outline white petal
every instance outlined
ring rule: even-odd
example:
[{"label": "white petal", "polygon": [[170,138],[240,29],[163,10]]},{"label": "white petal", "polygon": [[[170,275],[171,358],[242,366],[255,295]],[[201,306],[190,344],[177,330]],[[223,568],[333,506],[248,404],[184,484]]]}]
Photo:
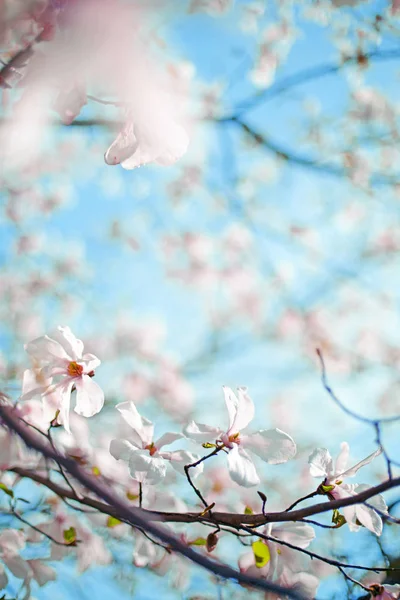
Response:
[{"label": "white petal", "polygon": [[185,130],[181,126],[174,124],[173,130],[170,134],[170,138],[166,141],[168,142],[156,160],[157,164],[164,166],[169,166],[173,164],[178,160],[186,153],[189,143],[189,138]]},{"label": "white petal", "polygon": [[60,412],[58,418],[59,422],[64,426],[65,430],[69,433],[71,433],[69,423],[69,414],[70,408],[71,392],[74,381],[68,380],[57,387],[60,392],[61,397]]},{"label": "white petal", "polygon": [[83,342],[75,337],[70,328],[66,326],[59,326],[53,336],[56,341],[60,343],[68,355],[70,357],[74,360],[78,360],[82,358],[83,346],[84,348]]},{"label": "white petal", "polygon": [[124,419],[133,429],[141,441],[143,446],[151,444],[153,440],[154,426],[150,421],[141,416],[138,412],[134,403],[130,401],[131,402],[124,402],[116,405],[117,410],[119,411]]},{"label": "white petal", "polygon": [[26,344],[25,349],[27,353],[40,363],[50,363],[54,364],[55,359],[69,360],[70,358],[60,343],[52,339],[46,335],[38,338]]},{"label": "white petal", "polygon": [[361,467],[362,467],[370,463],[371,461],[382,453],[382,448],[380,447],[374,452],[349,469],[342,473],[341,475],[343,478],[347,477],[351,477],[355,475]]},{"label": "white petal", "polygon": [[111,440],[109,449],[110,453],[116,460],[120,460],[129,461],[130,456],[132,451],[138,449],[127,440],[114,439]]},{"label": "white petal", "polygon": [[184,435],[188,438],[200,443],[211,442],[218,438],[221,432],[219,428],[214,427],[203,424],[197,423],[195,421],[191,421],[183,430]]},{"label": "white petal", "polygon": [[381,535],[382,531],[382,520],[378,514],[372,509],[366,506],[358,503],[355,507],[356,512],[356,516],[359,522],[372,532],[379,536]]},{"label": "white petal", "polygon": [[254,464],[251,459],[244,450],[239,450],[238,446],[235,444],[233,448],[229,452],[227,457],[228,463],[228,467],[231,479],[240,485],[247,487],[258,485],[260,481],[255,468]]},{"label": "white petal", "polygon": [[[366,501],[368,505],[370,505],[375,508],[381,513],[388,514],[388,508],[385,500],[382,495],[379,494],[371,498]],[[354,487],[354,494],[358,494],[371,488],[371,486],[364,484],[356,484]]]},{"label": "white petal", "polygon": [[341,450],[336,460],[335,469],[335,473],[338,475],[343,473],[347,467],[349,455],[349,444],[346,442],[342,442],[341,445]]},{"label": "white petal", "polygon": [[332,458],[328,450],[324,448],[316,448],[309,457],[310,471],[311,476],[315,477],[319,477],[323,478],[328,477],[333,474],[333,463]]},{"label": "white petal", "polygon": [[[182,450],[169,453],[169,459],[171,462],[171,466],[177,471],[182,474],[185,474],[184,470],[184,466],[194,463],[201,458],[197,455],[192,453],[185,450]],[[197,477],[203,470],[203,463],[201,463],[196,467],[190,468],[190,474],[192,478]]]},{"label": "white petal", "polygon": [[245,428],[252,420],[254,416],[254,411],[255,411],[253,402],[247,392],[247,388],[242,387],[238,389],[238,396],[235,395],[231,388],[224,386],[223,389],[225,402],[227,407],[229,418],[229,427],[226,434],[236,433]]},{"label": "white petal", "polygon": [[278,429],[271,429],[269,430],[261,430],[248,436],[242,436],[242,442],[244,446],[256,454],[263,460],[271,464],[278,464],[283,463],[293,458],[296,453],[296,445],[292,438],[287,434]]},{"label": "white petal", "polygon": [[166,463],[164,459],[160,457],[151,457],[148,451],[136,450],[131,453],[129,460],[129,467],[131,475],[133,478],[139,481],[145,482],[150,485],[155,484],[162,480],[165,476],[166,472]]},{"label": "white petal", "polygon": [[123,130],[119,134],[116,139],[107,150],[104,157],[106,164],[113,165],[119,164],[121,163],[133,155],[137,151],[138,143],[133,131],[133,122],[127,122]]},{"label": "white petal", "polygon": [[133,562],[136,567],[145,567],[152,563],[152,562],[156,560],[156,548],[154,544],[149,540],[142,535],[138,534],[136,538],[134,550],[133,555]]},{"label": "white petal", "polygon": [[96,382],[92,378],[87,375],[84,375],[80,378],[75,380],[76,394],[76,401],[75,412],[85,417],[90,417],[100,412],[104,404],[104,392]]},{"label": "white petal", "polygon": [[161,436],[158,440],[154,442],[155,446],[158,450],[164,446],[170,444],[179,439],[181,439],[185,437],[184,435],[180,433],[167,432]]},{"label": "white petal", "polygon": [[315,537],[315,532],[312,526],[301,523],[289,523],[276,526],[273,527],[272,532],[273,537],[277,538],[302,548],[308,547],[311,542]]},{"label": "white petal", "polygon": [[101,363],[101,362],[95,355],[88,353],[86,353],[79,362],[85,364],[85,369],[87,373],[88,373],[95,370]]}]

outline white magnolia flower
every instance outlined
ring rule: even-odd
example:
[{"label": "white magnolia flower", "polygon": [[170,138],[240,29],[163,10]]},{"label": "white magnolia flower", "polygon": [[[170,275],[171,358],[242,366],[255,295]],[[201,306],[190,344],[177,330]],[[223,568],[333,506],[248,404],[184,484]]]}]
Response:
[{"label": "white magnolia flower", "polygon": [[[294,572],[303,570],[307,565],[307,559],[305,555],[290,548],[276,542],[261,539],[253,545],[253,552],[246,553],[239,558],[239,567],[241,571],[254,576],[266,576],[269,580],[274,581],[280,577],[285,569],[289,569]],[[315,537],[314,529],[310,526],[302,523],[285,523],[283,524],[269,524],[264,528],[263,533],[267,536],[275,538],[294,545],[299,548],[306,549]],[[260,562],[256,561],[257,554],[261,558]],[[263,551],[258,551],[259,547]]]},{"label": "white magnolia flower", "polygon": [[173,121],[164,119],[158,124],[154,122],[150,125],[138,124],[129,119],[115,140],[105,153],[105,162],[110,165],[120,164],[124,168],[130,170],[154,162],[163,166],[170,166],[185,154],[189,143],[188,135],[182,127]]},{"label": "white magnolia flower", "polygon": [[[169,452],[161,451],[162,447],[185,437],[180,433],[167,432],[153,442],[154,425],[147,419],[139,414],[133,402],[123,402],[116,406],[124,419],[132,428],[133,432],[130,441],[115,439],[110,442],[110,453],[116,460],[124,460],[128,462],[131,476],[138,481],[150,484],[156,484],[165,477],[168,463],[179,473],[184,474],[184,466],[197,461],[200,457],[185,450],[181,450]],[[192,469],[193,475],[198,475],[203,469],[203,463]]]},{"label": "white magnolia flower", "polygon": [[[359,469],[369,463],[383,452],[381,447],[352,467],[347,468],[349,453],[349,446],[347,442],[342,442],[341,449],[334,466],[333,460],[328,450],[324,448],[318,448],[309,456],[310,474],[314,477],[324,477],[323,488],[332,500],[351,497],[371,487],[364,484],[347,484],[343,482],[346,478],[355,476]],[[358,531],[360,527],[359,523],[377,535],[382,534],[382,520],[377,512],[364,504],[358,504],[351,506],[343,507],[343,513],[351,531]],[[380,494],[372,498],[367,502],[383,513],[387,513],[387,506],[384,499]]]},{"label": "white magnolia flower", "polygon": [[104,394],[98,384],[93,381],[94,370],[100,365],[100,360],[92,354],[83,354],[83,342],[75,337],[69,327],[58,327],[53,337],[43,336],[36,339],[25,345],[25,349],[40,369],[41,382],[36,388],[32,386],[32,376],[38,377],[36,373],[32,374],[36,369],[28,371],[24,376],[24,383],[28,382],[23,389],[21,400],[27,400],[39,396],[43,399],[50,397],[58,405],[59,415],[59,420],[69,432],[69,420],[70,398],[72,389],[76,389],[76,401],[75,412],[86,417],[90,417],[99,412],[104,405]]},{"label": "white magnolia flower", "polygon": [[289,435],[278,429],[261,430],[250,434],[241,434],[242,430],[246,428],[254,417],[254,404],[247,392],[247,388],[239,387],[237,397],[229,387],[223,387],[224,395],[229,417],[229,425],[226,432],[219,428],[209,426],[192,421],[185,427],[184,432],[187,437],[199,442],[209,442],[212,437],[230,451],[227,456],[229,473],[233,481],[245,487],[255,486],[260,483],[253,460],[246,450],[248,449],[269,464],[278,464],[283,463],[292,458],[296,452],[296,444]]}]

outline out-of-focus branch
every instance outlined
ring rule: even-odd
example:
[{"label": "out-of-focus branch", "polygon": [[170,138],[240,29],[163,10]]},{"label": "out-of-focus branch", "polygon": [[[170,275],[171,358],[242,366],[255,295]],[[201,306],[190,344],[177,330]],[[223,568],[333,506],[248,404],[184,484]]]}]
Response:
[{"label": "out-of-focus branch", "polygon": [[237,117],[267,101],[271,100],[288,91],[300,85],[323,78],[324,77],[335,74],[345,67],[349,65],[359,64],[365,67],[372,62],[384,62],[400,58],[400,48],[367,52],[359,51],[352,56],[345,57],[341,62],[321,65],[305,69],[276,81],[273,85],[261,92],[253,95],[242,101],[232,114],[225,117],[220,120],[231,120],[233,116]]},{"label": "out-of-focus branch", "polygon": [[[248,124],[243,121],[238,117],[235,116],[221,121],[221,125],[225,125],[231,123],[242,129],[245,133],[249,137],[262,147],[274,154],[278,158],[289,163],[321,173],[336,177],[345,177],[351,175],[352,170],[332,163],[324,162],[320,162],[316,159],[299,154],[292,149],[284,148],[267,136],[256,131]],[[384,174],[376,173],[370,177],[371,184],[382,185],[400,185],[400,180]]]}]

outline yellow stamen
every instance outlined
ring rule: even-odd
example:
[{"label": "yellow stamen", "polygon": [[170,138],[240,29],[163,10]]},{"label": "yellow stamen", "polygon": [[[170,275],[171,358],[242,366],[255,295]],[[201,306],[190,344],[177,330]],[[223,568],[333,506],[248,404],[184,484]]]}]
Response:
[{"label": "yellow stamen", "polygon": [[67,371],[68,371],[68,375],[72,376],[73,377],[78,377],[82,375],[83,373],[83,367],[76,362],[77,361],[73,361],[69,363]]}]

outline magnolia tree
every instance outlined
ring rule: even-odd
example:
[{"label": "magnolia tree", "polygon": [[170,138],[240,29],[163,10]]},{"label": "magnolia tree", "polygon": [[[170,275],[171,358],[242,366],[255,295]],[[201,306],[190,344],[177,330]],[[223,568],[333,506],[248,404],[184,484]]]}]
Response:
[{"label": "magnolia tree", "polygon": [[[239,598],[248,596],[283,599],[400,598],[399,508],[399,368],[398,285],[399,104],[397,98],[400,21],[400,3],[344,0],[271,1],[5,0],[0,2],[1,171],[0,372],[0,588],[3,600],[57,597],[67,580],[90,585],[94,595],[128,597]],[[69,586],[63,596],[78,596]]]}]

